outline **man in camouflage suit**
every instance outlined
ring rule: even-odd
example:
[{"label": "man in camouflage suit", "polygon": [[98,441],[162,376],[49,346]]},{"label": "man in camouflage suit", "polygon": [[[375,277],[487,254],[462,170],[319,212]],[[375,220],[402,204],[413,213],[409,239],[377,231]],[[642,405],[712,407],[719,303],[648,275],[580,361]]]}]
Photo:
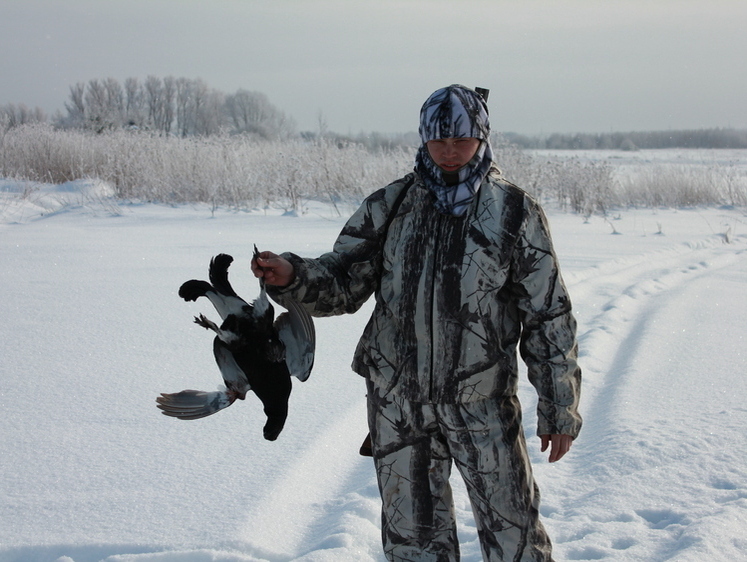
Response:
[{"label": "man in camouflage suit", "polygon": [[422,140],[414,172],[369,196],[344,227],[331,252],[314,259],[263,252],[253,266],[255,275],[264,278],[275,300],[293,299],[303,304],[313,316],[326,316],[355,312],[373,293],[377,304],[357,348],[352,368],[367,380],[369,428],[382,502],[382,537],[387,560],[458,561],[459,551],[449,477],[453,462],[467,485],[485,561],[551,561],[551,544],[538,516],[539,496],[527,454],[517,393],[518,378],[517,347],[528,368],[529,379],[538,392],[538,431],[543,452],[550,445],[550,462],[561,459],[582,427],[577,409],[581,376],[576,360],[575,324],[542,209],[526,192],[504,180],[493,164],[487,107],[481,94],[455,84],[432,93],[421,110],[420,132]]}]

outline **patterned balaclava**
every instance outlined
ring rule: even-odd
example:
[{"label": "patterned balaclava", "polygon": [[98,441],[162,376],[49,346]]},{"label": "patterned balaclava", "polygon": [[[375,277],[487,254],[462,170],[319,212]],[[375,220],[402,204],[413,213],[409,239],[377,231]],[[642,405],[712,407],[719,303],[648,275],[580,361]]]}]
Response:
[{"label": "patterned balaclava", "polygon": [[[452,85],[436,91],[427,99],[421,109],[419,131],[422,143],[417,153],[415,169],[436,199],[435,205],[440,212],[451,215],[460,216],[466,212],[485,177],[489,172],[493,163],[493,153],[489,139],[490,129],[487,106],[482,96],[475,91],[460,85]],[[448,172],[442,169],[432,160],[426,145],[427,141],[449,138],[466,138],[473,137],[482,140],[472,160],[455,172]]]}]

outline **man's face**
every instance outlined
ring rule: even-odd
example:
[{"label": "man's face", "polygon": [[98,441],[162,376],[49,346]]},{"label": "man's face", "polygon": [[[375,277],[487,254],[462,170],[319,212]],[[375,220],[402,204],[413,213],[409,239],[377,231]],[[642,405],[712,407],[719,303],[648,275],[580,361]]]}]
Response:
[{"label": "man's face", "polygon": [[471,136],[466,138],[452,138],[432,140],[427,142],[426,146],[431,157],[436,164],[442,169],[448,172],[454,172],[469,162],[475,154],[480,145],[480,140]]}]

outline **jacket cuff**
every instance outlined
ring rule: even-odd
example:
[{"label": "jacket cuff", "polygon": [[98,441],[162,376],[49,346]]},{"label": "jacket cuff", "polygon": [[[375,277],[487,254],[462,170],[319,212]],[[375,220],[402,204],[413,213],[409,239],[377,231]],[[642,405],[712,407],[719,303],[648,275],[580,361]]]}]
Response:
[{"label": "jacket cuff", "polygon": [[545,406],[540,402],[537,409],[538,416],[537,435],[552,435],[557,434],[568,435],[575,439],[581,430],[582,422],[581,416],[577,412],[561,406]]}]

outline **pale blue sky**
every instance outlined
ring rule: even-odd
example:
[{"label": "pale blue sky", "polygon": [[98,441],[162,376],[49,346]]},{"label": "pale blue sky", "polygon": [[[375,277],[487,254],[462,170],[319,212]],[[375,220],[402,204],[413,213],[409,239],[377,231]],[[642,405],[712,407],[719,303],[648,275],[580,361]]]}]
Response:
[{"label": "pale blue sky", "polygon": [[0,105],[18,102],[50,111],[63,108],[72,84],[95,78],[165,76],[201,78],[214,88],[229,93],[241,88],[263,92],[304,130],[316,130],[320,112],[330,129],[341,133],[415,131],[420,105],[434,89],[453,83],[489,88],[493,129],[526,133],[626,131],[716,127],[747,127],[747,31],[747,0],[95,0],[0,0]]}]

